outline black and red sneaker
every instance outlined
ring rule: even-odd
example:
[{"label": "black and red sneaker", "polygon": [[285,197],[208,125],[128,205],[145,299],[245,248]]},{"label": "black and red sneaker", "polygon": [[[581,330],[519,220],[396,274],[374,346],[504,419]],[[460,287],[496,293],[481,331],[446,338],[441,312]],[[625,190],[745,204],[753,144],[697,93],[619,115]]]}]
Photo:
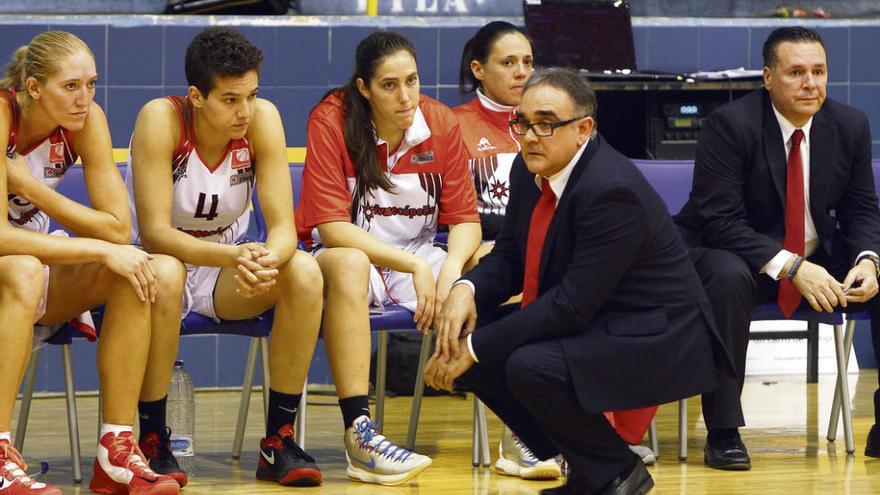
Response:
[{"label": "black and red sneaker", "polygon": [[322,484],[322,474],[314,459],[294,442],[294,430],[293,425],[287,424],[280,428],[277,435],[262,439],[260,445],[260,456],[256,473],[257,480],[274,481],[286,486],[316,486]]},{"label": "black and red sneaker", "polygon": [[150,432],[140,438],[139,444],[140,448],[147,458],[151,469],[155,472],[161,475],[167,475],[177,481],[180,487],[186,486],[188,482],[188,477],[185,471],[181,469],[176,459],[173,455],[170,444],[171,429],[167,427],[161,432]]}]

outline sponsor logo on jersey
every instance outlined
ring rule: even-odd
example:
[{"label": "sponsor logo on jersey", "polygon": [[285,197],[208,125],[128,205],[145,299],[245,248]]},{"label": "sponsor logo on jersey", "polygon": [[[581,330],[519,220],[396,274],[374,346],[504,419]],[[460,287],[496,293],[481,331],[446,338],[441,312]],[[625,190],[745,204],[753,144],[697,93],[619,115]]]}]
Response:
[{"label": "sponsor logo on jersey", "polygon": [[477,150],[481,152],[493,151],[497,148],[490,143],[486,137],[481,137],[477,145]]},{"label": "sponsor logo on jersey", "polygon": [[197,238],[202,238],[215,236],[223,234],[228,228],[229,230],[230,225],[225,226],[212,230],[191,230],[180,228],[178,230]]},{"label": "sponsor logo on jersey", "polygon": [[177,182],[179,180],[187,177],[187,163],[184,159],[184,161],[178,164],[173,171],[173,182]]},{"label": "sponsor logo on jersey", "polygon": [[65,153],[64,143],[60,142],[58,143],[51,143],[50,149],[49,162],[51,164],[60,164],[64,163],[65,159],[64,157]]},{"label": "sponsor logo on jersey", "polygon": [[425,217],[432,216],[436,211],[436,205],[425,205],[421,207],[414,207],[407,205],[402,207],[394,206],[384,206],[367,204],[363,206],[364,211],[364,215],[367,220],[371,220],[375,216],[389,217],[396,216],[403,216],[411,219],[416,217],[425,216]]},{"label": "sponsor logo on jersey", "polygon": [[240,148],[232,151],[232,169],[237,169],[249,167],[251,165],[250,158],[250,154],[248,148]]},{"label": "sponsor logo on jersey", "polygon": [[12,223],[19,226],[23,226],[29,223],[40,211],[36,208],[31,208],[30,210],[24,211],[20,214],[18,218],[12,217],[11,212],[8,215],[8,220]]},{"label": "sponsor logo on jersey", "polygon": [[411,164],[422,164],[429,163],[434,161],[434,155],[433,151],[426,151],[428,152],[417,153],[413,153],[411,159]]},{"label": "sponsor logo on jersey", "polygon": [[47,166],[43,168],[44,179],[62,178],[65,173],[65,170],[60,163],[53,166]]},{"label": "sponsor logo on jersey", "polygon": [[233,186],[248,182],[253,179],[253,172],[245,172],[240,170],[239,173],[230,176],[230,186]]},{"label": "sponsor logo on jersey", "polygon": [[493,199],[502,199],[508,197],[509,187],[505,181],[492,180],[489,184],[489,192]]}]

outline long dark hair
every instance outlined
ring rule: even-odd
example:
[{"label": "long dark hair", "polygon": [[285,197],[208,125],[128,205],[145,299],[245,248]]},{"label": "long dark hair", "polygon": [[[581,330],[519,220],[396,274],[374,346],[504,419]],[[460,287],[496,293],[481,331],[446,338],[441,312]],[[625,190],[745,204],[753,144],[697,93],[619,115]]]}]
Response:
[{"label": "long dark hair", "polygon": [[377,68],[385,58],[402,50],[411,54],[415,61],[416,56],[414,47],[405,37],[393,32],[382,31],[371,34],[361,41],[356,48],[354,73],[348,83],[343,87],[335,89],[330,93],[340,91],[346,111],[344,122],[344,135],[347,151],[356,168],[357,180],[357,196],[361,197],[367,192],[377,187],[389,192],[393,186],[380,166],[376,152],[376,141],[371,108],[369,102],[358,90],[357,80],[361,79],[368,88]]},{"label": "long dark hair", "polygon": [[459,84],[459,91],[464,97],[472,93],[482,86],[481,81],[474,76],[471,67],[471,61],[476,60],[482,64],[486,63],[494,43],[504,35],[512,33],[519,33],[528,39],[525,33],[514,25],[504,21],[493,21],[480,28],[476,33],[465,45],[460,63]]}]

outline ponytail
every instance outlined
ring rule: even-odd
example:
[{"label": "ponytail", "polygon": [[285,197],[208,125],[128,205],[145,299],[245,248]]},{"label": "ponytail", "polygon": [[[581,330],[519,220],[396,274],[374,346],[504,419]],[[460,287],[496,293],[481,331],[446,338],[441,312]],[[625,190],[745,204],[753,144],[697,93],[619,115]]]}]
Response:
[{"label": "ponytail", "polygon": [[460,63],[459,84],[459,90],[462,96],[467,96],[482,87],[481,81],[474,76],[470,64],[475,60],[482,64],[487,62],[492,48],[496,41],[506,34],[515,33],[528,37],[524,32],[514,25],[504,21],[493,21],[480,28],[476,33],[465,45]]},{"label": "ponytail", "polygon": [[459,91],[462,96],[466,96],[476,91],[476,89],[481,87],[481,82],[475,76],[471,68],[471,63],[475,58],[473,52],[476,35],[467,41],[464,47],[460,63],[459,82]]},{"label": "ponytail", "polygon": [[28,50],[28,45],[25,45],[18,48],[13,55],[12,59],[7,66],[5,75],[0,83],[0,87],[5,88],[15,88],[19,90],[23,89],[22,87],[22,75],[24,64],[24,60]]}]

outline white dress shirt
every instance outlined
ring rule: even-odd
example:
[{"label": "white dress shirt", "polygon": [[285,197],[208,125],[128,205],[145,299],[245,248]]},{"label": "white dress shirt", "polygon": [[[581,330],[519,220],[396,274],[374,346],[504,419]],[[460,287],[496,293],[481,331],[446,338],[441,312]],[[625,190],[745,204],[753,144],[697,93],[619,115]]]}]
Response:
[{"label": "white dress shirt", "polygon": [[[803,171],[804,194],[805,250],[804,257],[807,258],[815,252],[819,244],[818,234],[810,210],[810,132],[813,118],[811,117],[805,125],[799,129],[803,130],[804,136],[800,144],[801,160]],[[785,263],[795,254],[783,248],[759,270],[775,280],[779,280],[784,274],[782,273]],[[773,106],[773,110],[781,129],[783,141],[786,151],[786,164],[790,154],[792,143],[791,138],[797,128]],[[876,256],[873,251],[863,251],[857,256],[857,260],[868,254]]]},{"label": "white dress shirt", "polygon": [[[557,207],[575,165],[580,159],[590,141],[589,137],[586,142],[581,146],[567,165],[561,170],[547,179],[551,189],[556,197],[556,203]],[[469,334],[466,339],[468,351],[475,362],[479,362],[472,345],[472,334]],[[468,287],[475,293],[475,285],[469,280],[460,279],[453,284],[453,288],[457,285],[464,285]],[[542,176],[535,174],[535,181],[536,187],[541,191],[541,182]]]}]

